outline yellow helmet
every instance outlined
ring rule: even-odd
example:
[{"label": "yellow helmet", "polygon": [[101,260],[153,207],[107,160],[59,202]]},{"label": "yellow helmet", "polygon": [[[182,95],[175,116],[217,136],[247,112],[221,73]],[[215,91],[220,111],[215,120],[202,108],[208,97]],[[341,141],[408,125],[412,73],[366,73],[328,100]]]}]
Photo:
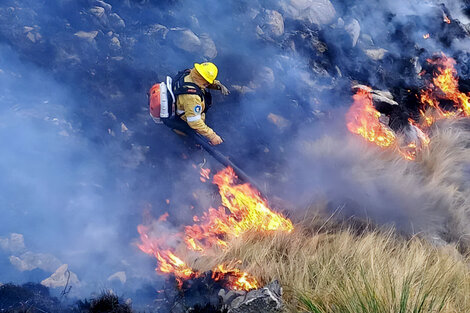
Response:
[{"label": "yellow helmet", "polygon": [[218,69],[215,64],[214,64],[210,62],[205,62],[200,64],[196,63],[195,62],[194,66],[196,70],[205,80],[211,84],[213,84],[213,83],[216,78],[218,73]]}]

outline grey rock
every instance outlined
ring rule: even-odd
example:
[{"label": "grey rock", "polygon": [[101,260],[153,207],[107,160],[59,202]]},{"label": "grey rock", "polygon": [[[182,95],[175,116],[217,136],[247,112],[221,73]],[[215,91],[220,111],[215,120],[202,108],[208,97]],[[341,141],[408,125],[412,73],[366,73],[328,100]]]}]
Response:
[{"label": "grey rock", "polygon": [[95,3],[96,5],[101,7],[105,9],[108,13],[109,12],[112,10],[112,6],[109,4],[101,0],[96,0]]},{"label": "grey rock", "polygon": [[388,50],[381,48],[377,49],[367,49],[364,51],[367,56],[373,60],[377,61],[383,59],[386,53],[388,53]]},{"label": "grey rock", "polygon": [[[202,51],[202,56],[208,59],[214,59],[217,55],[217,49],[215,44],[208,34],[203,34],[198,37],[196,34],[189,29],[183,28],[171,28],[168,33],[167,38],[172,41],[175,46],[185,51],[193,53],[200,52]],[[160,28],[150,30],[153,32],[163,32],[166,30]]]},{"label": "grey rock", "polygon": [[153,36],[156,35],[162,39],[165,39],[169,31],[169,29],[163,25],[157,24],[153,24],[155,25],[151,25],[145,33],[149,36]]},{"label": "grey rock", "polygon": [[310,40],[310,44],[312,48],[313,49],[319,53],[321,54],[325,53],[328,49],[328,48],[327,44],[321,41],[316,37],[312,37]]},{"label": "grey rock", "polygon": [[[379,103],[387,103],[391,105],[399,105],[398,103],[389,97],[380,93],[383,91],[374,91],[372,94],[372,98],[374,102]],[[388,93],[390,92],[385,92]]]},{"label": "grey rock", "polygon": [[105,9],[103,7],[99,6],[95,6],[90,9],[90,13],[99,18],[103,18],[101,17],[105,16]]},{"label": "grey rock", "polygon": [[26,38],[33,43],[35,43],[41,40],[42,39],[42,35],[38,32],[39,28],[37,26],[33,27],[28,26],[24,26],[23,28],[23,32],[26,34]]},{"label": "grey rock", "polygon": [[92,31],[88,32],[82,31],[78,31],[80,32],[76,32],[74,35],[91,43],[95,41],[94,40],[98,34],[98,31]]},{"label": "grey rock", "polygon": [[345,26],[345,30],[347,31],[351,38],[353,47],[355,47],[359,38],[361,29],[359,22],[355,19],[352,20],[352,21]]},{"label": "grey rock", "polygon": [[270,10],[262,10],[264,11],[257,16],[258,21],[258,25],[262,33],[270,37],[278,37],[284,34],[284,20],[282,15],[278,11]]},{"label": "grey rock", "polygon": [[369,49],[374,47],[374,42],[371,36],[367,34],[361,34],[358,41],[358,44],[361,49]]},{"label": "grey rock", "polygon": [[377,90],[373,90],[373,89],[367,86],[363,85],[355,85],[351,88],[356,89],[360,89],[365,90],[371,93],[373,101],[376,103],[386,103],[392,105],[400,105],[394,100],[393,96],[390,91]]},{"label": "grey rock", "polygon": [[223,289],[221,289],[218,294],[222,303],[225,305],[230,305],[235,298],[246,295],[247,292],[245,291],[230,290],[227,292]]},{"label": "grey rock", "polygon": [[419,57],[415,57],[411,59],[413,60],[411,61],[415,70],[415,74],[418,75],[423,69],[423,68],[420,62]]},{"label": "grey rock", "polygon": [[188,52],[196,52],[200,50],[201,46],[201,41],[198,36],[188,29],[176,28],[171,28],[168,36],[176,47]]},{"label": "grey rock", "polygon": [[280,0],[280,6],[285,16],[297,20],[301,20],[306,21],[310,23],[319,25],[328,24],[334,20],[336,16],[336,12],[332,3],[328,0]]},{"label": "grey rock", "polygon": [[119,39],[117,37],[113,37],[111,40],[111,47],[114,49],[120,49],[121,47],[121,45]]},{"label": "grey rock", "polygon": [[111,13],[109,16],[109,18],[110,26],[115,29],[122,29],[126,27],[125,21],[117,14],[115,13]]},{"label": "grey rock", "polygon": [[204,57],[211,59],[215,58],[218,54],[216,46],[214,42],[209,36],[208,34],[201,34],[199,38],[201,43],[201,47],[203,52]]},{"label": "grey rock", "polygon": [[30,32],[28,32],[26,36],[31,42],[35,43],[36,41],[36,37]]},{"label": "grey rock", "polygon": [[93,6],[89,11],[90,13],[93,17],[97,25],[107,26],[109,21],[108,20],[108,16],[107,16],[105,8],[104,8],[100,6]]},{"label": "grey rock", "polygon": [[250,291],[245,295],[235,298],[230,305],[228,313],[278,313],[282,312],[284,307],[282,299],[282,289],[278,281],[274,281],[263,288],[255,290]]},{"label": "grey rock", "polygon": [[80,286],[80,282],[76,274],[68,270],[68,264],[63,264],[48,278],[43,280],[41,283],[44,286],[51,288],[56,288],[68,286]]}]

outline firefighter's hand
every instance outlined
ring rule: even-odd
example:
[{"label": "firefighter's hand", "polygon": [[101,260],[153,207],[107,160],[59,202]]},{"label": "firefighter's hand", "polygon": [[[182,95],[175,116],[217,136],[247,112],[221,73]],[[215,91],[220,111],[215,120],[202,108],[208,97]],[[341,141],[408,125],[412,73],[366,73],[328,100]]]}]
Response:
[{"label": "firefighter's hand", "polygon": [[220,136],[219,137],[216,133],[210,140],[211,145],[218,145],[222,143],[223,141]]},{"label": "firefighter's hand", "polygon": [[221,92],[224,96],[226,96],[230,94],[230,92],[227,87],[223,85],[223,84],[219,82],[221,81],[215,81],[215,83],[219,88]]},{"label": "firefighter's hand", "polygon": [[220,84],[221,92],[224,96],[226,96],[230,94],[230,92],[227,87],[226,87],[222,84]]}]

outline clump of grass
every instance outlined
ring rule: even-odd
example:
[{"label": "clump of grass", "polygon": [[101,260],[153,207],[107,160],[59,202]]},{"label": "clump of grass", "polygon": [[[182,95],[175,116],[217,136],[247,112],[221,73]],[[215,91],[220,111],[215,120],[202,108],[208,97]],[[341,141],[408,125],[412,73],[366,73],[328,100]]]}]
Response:
[{"label": "clump of grass", "polygon": [[78,302],[76,307],[73,312],[88,313],[133,313],[132,308],[127,303],[123,303],[119,298],[119,297],[110,291],[103,291],[98,297],[93,299],[89,302],[88,300]]},{"label": "clump of grass", "polygon": [[195,261],[194,267],[203,270],[209,269],[220,263],[241,260],[244,270],[257,277],[264,283],[278,278],[285,291],[285,298],[289,311],[296,312],[300,310],[317,313],[378,313],[391,312],[395,313],[454,312],[470,312],[470,273],[467,260],[458,253],[454,247],[437,248],[418,238],[407,239],[397,236],[393,230],[365,230],[360,232],[350,229],[338,229],[331,233],[313,233],[299,226],[293,233],[265,233],[253,232],[232,240],[227,251],[216,251],[210,257]]}]

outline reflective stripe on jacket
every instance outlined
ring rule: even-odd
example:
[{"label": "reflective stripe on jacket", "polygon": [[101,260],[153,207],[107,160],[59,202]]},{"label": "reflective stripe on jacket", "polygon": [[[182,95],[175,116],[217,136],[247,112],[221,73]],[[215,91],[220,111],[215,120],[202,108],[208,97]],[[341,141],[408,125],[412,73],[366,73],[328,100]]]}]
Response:
[{"label": "reflective stripe on jacket", "polygon": [[[181,116],[179,117],[187,122],[189,126],[197,132],[205,137],[210,140],[217,134],[209,127],[205,123],[205,114],[203,113],[205,109],[205,104],[203,99],[201,102],[201,98],[197,95],[188,94],[178,95],[176,113]],[[184,78],[185,82],[197,83],[193,80],[191,73]]]}]

